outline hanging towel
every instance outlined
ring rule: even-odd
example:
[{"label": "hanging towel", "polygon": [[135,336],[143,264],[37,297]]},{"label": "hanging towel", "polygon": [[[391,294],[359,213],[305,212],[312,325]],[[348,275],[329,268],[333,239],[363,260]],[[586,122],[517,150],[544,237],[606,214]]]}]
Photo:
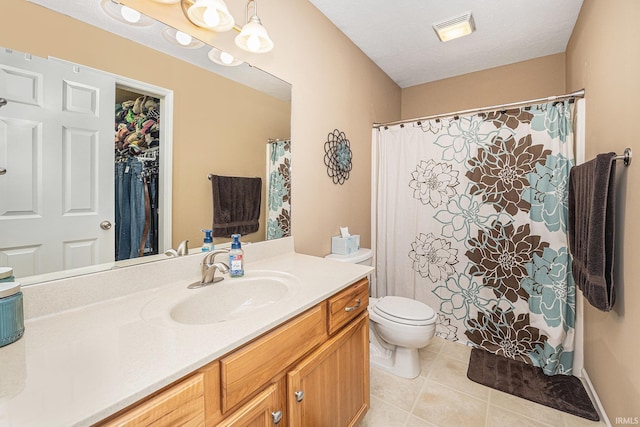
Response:
[{"label": "hanging towel", "polygon": [[568,233],[570,250],[573,256],[572,269],[574,280],[591,305],[605,312],[611,310],[615,301],[615,295],[613,275],[615,222],[615,153],[599,154],[595,159],[571,169],[569,181],[569,210]]},{"label": "hanging towel", "polygon": [[261,178],[234,177],[210,175],[213,194],[213,237],[229,237],[236,233],[244,235],[258,231],[259,221],[261,201],[262,182]]}]

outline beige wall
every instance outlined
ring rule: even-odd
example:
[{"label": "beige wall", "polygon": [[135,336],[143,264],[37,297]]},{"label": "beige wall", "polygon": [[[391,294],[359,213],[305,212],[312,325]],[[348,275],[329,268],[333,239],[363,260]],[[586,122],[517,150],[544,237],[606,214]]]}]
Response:
[{"label": "beige wall", "polygon": [[[633,146],[637,136],[632,127],[624,124],[640,91],[640,27],[635,23],[640,17],[640,4],[635,0],[617,0],[613,2],[586,0],[566,54],[560,54],[470,74],[401,90],[318,11],[307,1],[293,0],[261,1],[260,16],[275,43],[275,50],[265,55],[248,55],[233,48],[232,33],[207,36],[212,43],[293,84],[291,135],[293,143],[293,228],[297,251],[318,255],[329,253],[331,235],[336,234],[340,225],[348,225],[352,231],[361,234],[364,247],[370,243],[370,157],[371,123],[382,122],[548,96],[585,88],[587,93],[587,157],[606,151],[622,152],[625,146]],[[638,166],[632,166],[620,175],[619,226],[617,273],[618,301],[614,312],[607,314],[586,308],[586,367],[610,418],[639,416],[640,366],[636,359],[640,351],[637,329],[640,325],[640,311],[634,305],[640,298],[640,289],[635,282],[640,273],[639,256],[640,228],[632,218],[640,209],[640,201],[628,190],[640,181]],[[46,15],[45,31],[30,31],[21,20],[12,18],[13,14],[27,10],[41,16],[44,12],[22,2],[4,0],[0,5],[0,14],[5,18],[0,29],[0,44],[42,55],[54,55],[143,80],[148,76],[141,72],[128,74],[126,65],[137,59],[131,43],[114,37],[108,42],[122,48],[117,59],[104,53],[96,41],[100,39],[95,30],[63,17]],[[193,126],[193,122],[206,123],[225,110],[251,107],[247,105],[226,104],[222,109],[209,101],[206,108],[194,109],[195,118],[176,121],[176,188],[188,183],[178,201],[178,206],[185,206],[208,188],[203,176],[210,162],[221,168],[229,164],[212,155],[211,160],[192,154],[208,132]],[[323,143],[335,127],[347,133],[353,152],[353,170],[349,180],[342,186],[333,184],[326,174]],[[183,79],[185,68],[179,65],[166,66],[168,60],[160,54],[153,54],[154,65],[164,71],[150,82],[162,86],[172,86],[168,82],[185,84],[176,97],[176,110],[191,109],[196,101],[187,94],[203,90],[200,83],[214,78],[197,69],[189,79]],[[173,225],[180,238],[193,236],[201,226],[198,219],[177,215]],[[228,2],[232,13],[237,19],[244,16],[244,5]],[[227,119],[239,127],[251,128],[237,115]],[[81,55],[70,50],[77,45],[84,45]],[[208,202],[194,210],[202,211],[210,209]],[[197,182],[186,179],[190,173],[197,177]]]},{"label": "beige wall", "polygon": [[557,95],[565,93],[565,59],[563,53],[548,56],[432,82],[403,89],[402,94],[402,119],[408,119],[501,104]]},{"label": "beige wall", "polygon": [[[586,158],[591,159],[599,153],[614,151],[621,154],[626,146],[638,151],[638,137],[632,115],[640,94],[640,27],[636,24],[640,17],[640,3],[636,0],[618,0],[611,2],[596,0],[585,0],[577,23],[567,49],[567,90],[586,89]],[[640,173],[638,162],[625,169],[618,161],[618,187],[615,279],[618,298],[613,311],[608,313],[601,312],[586,304],[585,315],[585,368],[594,385],[612,424],[616,425],[616,417],[640,417],[640,343],[638,330],[640,326],[640,286],[638,286],[640,250],[640,226],[637,219],[640,206],[637,189],[640,184]]]},{"label": "beige wall", "polygon": [[[370,223],[371,127],[373,122],[399,119],[400,112],[400,88],[341,33],[326,17],[307,1],[294,0],[260,1],[259,15],[275,45],[272,52],[265,54],[249,54],[236,48],[233,42],[234,32],[215,34],[199,31],[187,25],[178,6],[159,6],[144,0],[125,0],[126,4],[139,8],[156,17],[162,15],[165,22],[173,16],[173,25],[200,37],[240,58],[293,84],[291,131],[293,158],[292,224],[297,252],[323,256],[330,252],[330,236],[339,234],[339,226],[349,226],[351,233],[361,234],[361,246],[370,246]],[[324,143],[335,128],[344,131],[349,140],[353,156],[353,168],[347,181],[342,185],[335,185],[327,174],[324,162]],[[243,20],[245,2],[227,2],[227,6],[237,22]]]},{"label": "beige wall", "polygon": [[[267,138],[289,138],[291,105],[191,65],[98,29],[24,1],[2,1],[0,5],[0,15],[4,18],[0,30],[0,46],[44,57],[53,56],[174,90],[173,235],[174,248],[181,239],[190,239],[192,246],[199,246],[202,241],[201,228],[210,228],[212,221],[211,183],[206,179],[209,172],[225,175],[265,176],[265,159]],[[249,240],[264,240],[264,214],[259,232],[248,236]]]}]

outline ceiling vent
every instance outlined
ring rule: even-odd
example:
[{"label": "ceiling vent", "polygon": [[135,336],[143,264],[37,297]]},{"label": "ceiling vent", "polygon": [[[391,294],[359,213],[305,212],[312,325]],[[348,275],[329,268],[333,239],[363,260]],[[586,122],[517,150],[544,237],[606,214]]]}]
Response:
[{"label": "ceiling vent", "polygon": [[461,15],[450,18],[433,24],[433,28],[441,41],[444,42],[471,34],[476,29],[474,20],[471,12],[468,12]]}]

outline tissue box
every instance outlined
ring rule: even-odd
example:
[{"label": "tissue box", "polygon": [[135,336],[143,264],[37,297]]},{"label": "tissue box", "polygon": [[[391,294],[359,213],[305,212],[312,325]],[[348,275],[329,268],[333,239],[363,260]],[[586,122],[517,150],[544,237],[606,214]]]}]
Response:
[{"label": "tissue box", "polygon": [[360,235],[353,235],[348,237],[334,236],[332,238],[332,248],[331,250],[333,254],[348,255],[359,251],[360,247]]}]

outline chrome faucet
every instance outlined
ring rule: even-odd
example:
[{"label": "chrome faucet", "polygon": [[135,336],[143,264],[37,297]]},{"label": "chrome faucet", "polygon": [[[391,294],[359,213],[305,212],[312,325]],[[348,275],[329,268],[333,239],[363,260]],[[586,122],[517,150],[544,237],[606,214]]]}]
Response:
[{"label": "chrome faucet", "polygon": [[171,249],[168,250],[164,252],[164,254],[170,257],[177,257],[181,256],[188,255],[189,250],[188,245],[189,240],[185,240],[179,243],[177,250]]},{"label": "chrome faucet", "polygon": [[188,245],[189,240],[184,240],[178,245],[177,252],[177,256],[181,256],[188,255],[189,250]]},{"label": "chrome faucet", "polygon": [[210,284],[217,283],[225,279],[222,277],[215,277],[215,272],[219,271],[224,274],[229,272],[229,266],[223,262],[215,262],[215,256],[224,253],[228,253],[229,249],[219,249],[207,253],[203,259],[202,264],[202,277],[201,281],[189,285],[188,288],[192,289],[202,287]]}]

